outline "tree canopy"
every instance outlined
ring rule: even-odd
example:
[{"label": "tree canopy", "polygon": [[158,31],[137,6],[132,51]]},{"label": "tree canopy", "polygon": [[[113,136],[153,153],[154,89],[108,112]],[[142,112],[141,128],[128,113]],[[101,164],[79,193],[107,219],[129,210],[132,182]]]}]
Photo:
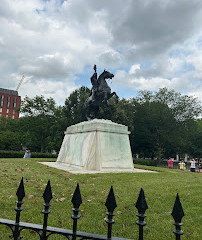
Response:
[{"label": "tree canopy", "polygon": [[26,96],[24,100],[21,103],[20,112],[26,114],[24,115],[33,117],[45,115],[46,116],[53,116],[55,113],[57,109],[55,101],[53,98],[48,98],[46,99],[42,96],[37,96],[32,99],[27,96]]},{"label": "tree canopy", "polygon": [[[160,159],[164,157],[174,157],[176,153],[181,154],[187,153],[193,156],[200,156],[202,153],[202,126],[200,117],[202,112],[201,104],[197,98],[181,94],[173,90],[169,90],[165,87],[156,92],[146,91],[140,91],[138,96],[128,99],[120,99],[117,105],[115,99],[110,99],[109,107],[101,110],[99,118],[109,119],[120,124],[128,125],[130,132],[131,130],[130,139],[133,154],[139,154],[143,157],[148,157]],[[7,149],[20,150],[22,145],[27,147],[34,151],[38,151],[45,152],[53,150],[59,151],[64,136],[64,132],[67,127],[85,120],[82,113],[85,100],[90,95],[90,90],[86,87],[81,87],[71,93],[69,97],[65,100],[64,106],[57,106],[54,99],[50,98],[45,99],[43,96],[37,96],[33,98],[26,97],[22,102],[21,109],[22,117],[17,120],[6,118],[1,118],[0,125],[0,149]],[[13,139],[9,143],[7,139]]]},{"label": "tree canopy", "polygon": [[32,99],[28,97],[25,97],[24,101],[22,101],[21,111],[24,115],[24,117],[20,118],[19,121],[21,132],[21,134],[25,137],[21,140],[23,145],[33,150],[42,152],[54,150],[59,150],[62,141],[63,133],[65,129],[65,122],[63,115],[63,111],[62,107],[56,105],[54,99],[50,98],[45,99],[43,96],[37,96]]}]

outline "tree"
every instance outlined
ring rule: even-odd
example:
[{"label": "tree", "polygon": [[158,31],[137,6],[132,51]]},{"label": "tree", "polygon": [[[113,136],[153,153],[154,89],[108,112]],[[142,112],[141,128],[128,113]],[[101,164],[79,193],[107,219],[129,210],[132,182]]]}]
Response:
[{"label": "tree", "polygon": [[180,93],[176,92],[173,90],[168,90],[167,88],[163,88],[158,91],[159,92],[153,93],[150,91],[140,91],[138,96],[137,99],[140,103],[148,101],[153,102],[160,102],[167,105],[172,111],[175,116],[176,120],[180,121],[184,121],[198,117],[202,112],[202,107],[200,101],[196,98],[191,96],[183,95]]},{"label": "tree", "polygon": [[26,97],[22,103],[21,108],[21,112],[26,115],[20,120],[22,131],[23,129],[24,135],[23,144],[33,150],[38,151],[44,152],[48,150],[52,150],[58,147],[57,143],[61,144],[62,135],[60,141],[57,136],[61,134],[61,125],[58,124],[58,121],[62,115],[62,107],[57,107],[55,101],[51,98],[46,99],[42,96],[37,96],[33,99]]},{"label": "tree", "polygon": [[86,87],[82,86],[82,87],[72,92],[69,97],[65,100],[65,104],[63,108],[64,114],[64,115],[66,118],[67,122],[67,126],[73,125],[83,121],[85,120],[85,116],[83,114],[83,106],[86,99],[89,95],[90,94],[90,90]]},{"label": "tree", "polygon": [[194,123],[191,128],[191,131],[189,131],[189,138],[190,140],[189,151],[188,153],[192,156],[199,158],[201,158],[202,156],[202,119],[197,119]]},{"label": "tree", "polygon": [[18,120],[10,118],[11,117],[5,118],[6,117],[1,117],[0,120],[0,149],[3,150],[20,150],[21,148],[21,135],[17,130],[19,129]]},{"label": "tree", "polygon": [[34,98],[33,99],[26,96],[24,100],[21,103],[21,105],[20,112],[25,114],[25,116],[29,116],[33,117],[45,115],[54,116],[55,113],[57,109],[55,101],[53,98],[49,98],[45,99],[44,96],[37,96]]},{"label": "tree", "polygon": [[195,120],[201,112],[201,106],[199,101],[195,98],[180,94],[174,91],[164,88],[155,93],[148,91],[140,91],[138,97],[132,99],[135,108],[134,123],[134,137],[132,143],[132,147],[133,151],[141,153],[145,156],[150,157],[166,157],[173,156],[177,153],[181,154],[188,153],[190,150],[191,143],[194,133]]},{"label": "tree", "polygon": [[21,146],[20,135],[10,130],[8,130],[0,132],[0,149],[3,150],[20,150],[21,148]]},{"label": "tree", "polygon": [[176,143],[176,138],[175,134],[177,127],[177,123],[171,111],[168,106],[162,103],[158,102],[147,102],[137,105],[134,117],[134,137],[133,141],[131,145],[132,145],[133,152],[140,153],[145,157],[152,157],[152,158],[156,157],[161,159],[165,155],[172,154],[173,147]]}]

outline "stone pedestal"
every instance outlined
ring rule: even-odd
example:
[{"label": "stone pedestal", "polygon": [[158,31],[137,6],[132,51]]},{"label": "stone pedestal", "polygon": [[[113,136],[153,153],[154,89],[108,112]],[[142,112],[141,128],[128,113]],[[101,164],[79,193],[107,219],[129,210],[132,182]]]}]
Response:
[{"label": "stone pedestal", "polygon": [[118,171],[129,171],[133,170],[133,163],[129,139],[129,134],[128,127],[120,124],[114,123],[111,120],[95,119],[93,120],[84,122],[68,127],[66,130],[64,139],[58,156],[57,163],[73,169],[95,171],[105,172]]}]

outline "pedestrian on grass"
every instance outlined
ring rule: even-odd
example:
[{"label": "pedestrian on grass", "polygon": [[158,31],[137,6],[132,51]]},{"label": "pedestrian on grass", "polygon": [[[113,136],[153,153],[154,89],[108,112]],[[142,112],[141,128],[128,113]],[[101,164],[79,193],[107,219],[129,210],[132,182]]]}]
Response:
[{"label": "pedestrian on grass", "polygon": [[195,168],[196,168],[195,164],[196,162],[194,158],[192,158],[191,161],[188,162],[191,163],[190,170],[191,172],[195,172]]},{"label": "pedestrian on grass", "polygon": [[24,158],[31,158],[31,153],[29,149],[26,149],[24,156]]},{"label": "pedestrian on grass", "polygon": [[174,160],[171,158],[169,158],[168,163],[168,168],[173,168],[173,164]]},{"label": "pedestrian on grass", "polygon": [[186,169],[185,165],[187,165],[183,162],[185,161],[181,161],[179,164],[180,168],[180,170],[185,170]]}]

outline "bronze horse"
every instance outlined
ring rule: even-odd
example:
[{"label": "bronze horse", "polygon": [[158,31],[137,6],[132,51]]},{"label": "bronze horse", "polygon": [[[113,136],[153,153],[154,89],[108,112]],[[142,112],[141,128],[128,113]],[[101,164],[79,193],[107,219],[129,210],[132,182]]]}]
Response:
[{"label": "bronze horse", "polygon": [[111,93],[111,89],[108,85],[106,81],[106,79],[111,79],[115,76],[113,74],[105,70],[103,72],[96,81],[96,79],[93,79],[93,77],[98,75],[96,74],[95,76],[96,70],[96,66],[94,67],[95,71],[95,72],[91,79],[92,82],[96,82],[96,87],[94,87],[91,89],[91,93],[89,97],[86,100],[84,104],[84,113],[87,120],[90,120],[98,117],[98,114],[101,107],[108,106],[108,101],[111,97],[115,96],[116,98],[116,102],[118,102],[118,97],[116,93],[114,92]]}]

